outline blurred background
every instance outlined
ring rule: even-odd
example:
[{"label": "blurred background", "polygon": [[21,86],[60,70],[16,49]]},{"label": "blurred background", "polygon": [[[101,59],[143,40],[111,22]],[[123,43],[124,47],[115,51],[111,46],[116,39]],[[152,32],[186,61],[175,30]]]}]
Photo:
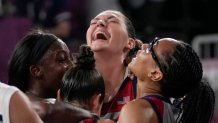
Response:
[{"label": "blurred background", "polygon": [[[66,42],[72,52],[77,52],[79,45],[86,42],[85,37],[87,29],[89,25],[89,21],[101,11],[109,9],[118,10],[124,13],[133,23],[136,29],[137,37],[144,42],[148,42],[156,36],[161,37],[170,37],[182,40],[192,45],[201,58],[204,69],[204,79],[208,80],[211,84],[216,93],[216,100],[218,99],[218,23],[218,0],[0,0],[0,81],[7,82],[7,64],[11,54],[15,45],[26,33],[34,28],[38,28],[39,27],[47,30],[56,35]],[[218,102],[216,101],[216,109],[215,114],[213,119],[213,123],[218,123]]]}]

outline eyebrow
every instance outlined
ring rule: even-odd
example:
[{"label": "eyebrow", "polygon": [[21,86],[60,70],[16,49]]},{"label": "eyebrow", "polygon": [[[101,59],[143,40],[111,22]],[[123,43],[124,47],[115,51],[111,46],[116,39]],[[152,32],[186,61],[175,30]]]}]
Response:
[{"label": "eyebrow", "polygon": [[113,15],[111,17],[110,15],[107,19],[107,20],[112,19],[119,19]]},{"label": "eyebrow", "polygon": [[[114,15],[110,15],[112,16],[107,17],[106,20],[112,19],[116,19],[120,20]],[[100,18],[98,17],[94,18],[91,20],[100,20]]]}]

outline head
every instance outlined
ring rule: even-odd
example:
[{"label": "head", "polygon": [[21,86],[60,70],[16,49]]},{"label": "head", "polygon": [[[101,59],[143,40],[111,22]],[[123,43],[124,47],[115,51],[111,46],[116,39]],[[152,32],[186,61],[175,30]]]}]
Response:
[{"label": "head", "polygon": [[103,77],[101,75],[95,68],[95,64],[94,55],[90,48],[91,47],[85,46],[87,45],[82,45],[80,48],[80,53],[78,57],[77,58],[76,66],[68,70],[63,77],[61,87],[59,93],[60,91],[60,99],[67,102],[78,105],[78,104],[82,107],[96,113],[100,114],[101,105],[102,105],[105,93],[105,89]]},{"label": "head", "polygon": [[86,35],[87,43],[91,48],[94,52],[103,51],[109,51],[118,54],[123,54],[123,52],[126,56],[130,49],[132,49],[135,45],[135,30],[130,20],[124,15],[121,12],[112,10],[108,10],[102,12],[92,19]]},{"label": "head", "polygon": [[[130,69],[133,69],[133,73],[135,71],[133,66],[140,67],[139,64],[144,64],[142,69],[136,69],[136,73],[141,77],[143,78],[149,77],[147,78],[153,80],[151,81],[158,81],[160,84],[162,94],[169,97],[172,97],[176,98],[184,96],[187,93],[198,86],[202,77],[202,66],[199,59],[197,55],[191,47],[187,44],[186,43],[169,38],[165,38],[161,39],[155,39],[149,44],[143,45],[142,50],[138,52],[137,56],[133,62],[130,66]],[[150,77],[152,77],[156,78],[154,80]],[[148,67],[147,69],[145,68]]]},{"label": "head", "polygon": [[68,48],[65,43],[54,35],[49,33],[44,33],[43,31],[39,30],[34,30],[25,36],[16,46],[11,56],[11,58],[9,62],[9,69],[8,73],[9,77],[9,84],[12,85],[16,86],[24,92],[25,92],[31,88],[36,90],[35,86],[45,90],[50,90],[54,92],[56,92],[60,87],[60,82],[63,75],[65,71],[73,65],[72,62],[71,56]]},{"label": "head", "polygon": [[[212,89],[209,84],[205,82],[201,82],[203,74],[202,65],[198,56],[189,44],[170,38],[163,38],[161,39],[156,39],[149,43],[151,44],[143,44],[142,49],[138,52],[136,57],[129,65],[129,67],[134,74],[141,80],[148,83],[150,82],[158,84],[160,88],[160,92],[163,96],[176,98],[185,97],[183,105],[183,115],[181,119],[186,122],[199,122],[197,123],[204,122],[208,122],[212,115],[213,110],[214,106],[214,93]],[[202,98],[207,99],[209,102],[202,101]],[[207,111],[207,117],[205,114]],[[205,104],[207,107],[206,109]]]}]

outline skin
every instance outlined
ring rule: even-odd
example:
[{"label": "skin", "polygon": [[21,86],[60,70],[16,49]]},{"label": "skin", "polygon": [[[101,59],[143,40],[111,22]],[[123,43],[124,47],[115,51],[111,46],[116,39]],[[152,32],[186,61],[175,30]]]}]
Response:
[{"label": "skin", "polygon": [[[101,103],[99,102],[101,95],[102,94],[96,94],[94,95],[93,95],[88,103],[89,104],[85,103],[79,102],[75,100],[74,101],[70,101],[69,104],[71,104],[71,105],[85,108],[98,115],[99,116],[100,116],[100,112],[102,107],[102,101]],[[115,122],[109,119],[101,119],[97,120],[97,123],[115,123]],[[60,89],[58,92],[58,96],[57,100],[61,101],[60,93]]]},{"label": "skin", "polygon": [[[42,123],[41,119],[39,117],[31,106],[30,101],[28,99],[22,92],[18,91],[16,92],[12,95],[11,100],[9,105],[9,109],[10,123],[31,123],[29,122],[34,123]],[[18,106],[20,110],[17,110]]]},{"label": "skin", "polygon": [[118,122],[119,123],[159,123],[158,119],[155,112],[154,111],[148,102],[141,99],[139,100],[132,101],[123,106]]},{"label": "skin", "polygon": [[[31,106],[32,106],[43,121],[47,123],[58,123],[62,122],[67,123],[77,123],[82,120],[88,118],[96,117],[96,114],[90,113],[90,112],[86,110],[69,104],[61,101],[55,101],[57,91],[60,87],[60,82],[65,71],[69,68],[73,66],[73,63],[71,57],[70,52],[67,46],[62,40],[59,39],[53,43],[42,57],[38,62],[38,63],[30,66],[29,69],[30,71],[29,76],[26,77],[29,79],[29,87],[27,91],[26,90],[26,94],[29,98],[31,102]],[[53,98],[52,103],[47,99],[49,98]]]},{"label": "skin", "polygon": [[[112,11],[104,11],[96,16],[95,18],[91,20],[90,25],[87,31],[86,37],[87,41],[87,43],[91,48],[94,52],[94,56],[96,61],[96,66],[97,70],[101,73],[104,79],[106,89],[105,102],[109,101],[111,97],[113,97],[117,92],[120,87],[122,82],[123,82],[125,73],[126,72],[126,68],[124,65],[123,61],[129,50],[134,47],[135,43],[134,39],[128,37],[127,29],[125,23],[123,15],[120,13]],[[99,33],[104,35],[106,39],[101,39],[97,37]]]},{"label": "skin", "polygon": [[30,70],[31,74],[30,81],[31,84],[30,87],[27,92],[28,97],[33,101],[40,100],[40,98],[51,98],[52,95],[49,94],[52,92],[55,94],[60,87],[60,82],[63,75],[65,71],[73,65],[72,60],[70,54],[70,52],[68,48],[64,42],[60,40],[58,40],[58,41],[51,45],[51,46],[48,50],[40,60],[38,64],[30,66]]},{"label": "skin", "polygon": [[[128,103],[122,108],[120,116],[118,122],[121,123],[158,123],[157,115],[156,114],[149,103],[145,100],[140,98],[149,95],[160,95],[161,97],[160,86],[160,80],[164,79],[163,78],[163,75],[156,63],[153,59],[150,52],[146,51],[148,46],[148,44],[143,44],[141,50],[139,50],[136,56],[131,62],[128,66],[131,71],[136,75],[138,79],[137,86],[137,99]],[[176,40],[166,38],[164,39],[160,39],[157,45],[154,46],[154,50],[158,57],[161,53],[165,52],[169,52],[173,51],[173,47],[175,46]]]},{"label": "skin", "polygon": [[[95,18],[91,20],[90,25],[87,32],[87,44],[91,46],[92,50],[96,51],[103,50],[110,50],[108,51],[117,53],[122,54],[122,51],[118,50],[121,48],[122,50],[125,46],[127,42],[128,38],[126,27],[124,23],[123,17],[118,13],[110,12],[103,12],[96,16]],[[98,33],[102,33],[100,32],[105,33],[105,35],[108,40],[96,39],[95,35]],[[117,42],[120,41],[120,43]]]}]

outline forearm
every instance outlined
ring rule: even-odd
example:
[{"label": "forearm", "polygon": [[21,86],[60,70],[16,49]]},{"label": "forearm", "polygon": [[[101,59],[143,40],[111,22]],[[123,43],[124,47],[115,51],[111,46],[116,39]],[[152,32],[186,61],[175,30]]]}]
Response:
[{"label": "forearm", "polygon": [[43,102],[37,102],[33,103],[33,106],[36,111],[41,118],[45,123],[58,123],[62,122],[67,123],[77,123],[82,120],[87,118],[91,118],[96,116],[92,114],[88,111],[71,105],[66,103],[61,102],[57,102],[54,104],[45,102],[41,101]]}]

